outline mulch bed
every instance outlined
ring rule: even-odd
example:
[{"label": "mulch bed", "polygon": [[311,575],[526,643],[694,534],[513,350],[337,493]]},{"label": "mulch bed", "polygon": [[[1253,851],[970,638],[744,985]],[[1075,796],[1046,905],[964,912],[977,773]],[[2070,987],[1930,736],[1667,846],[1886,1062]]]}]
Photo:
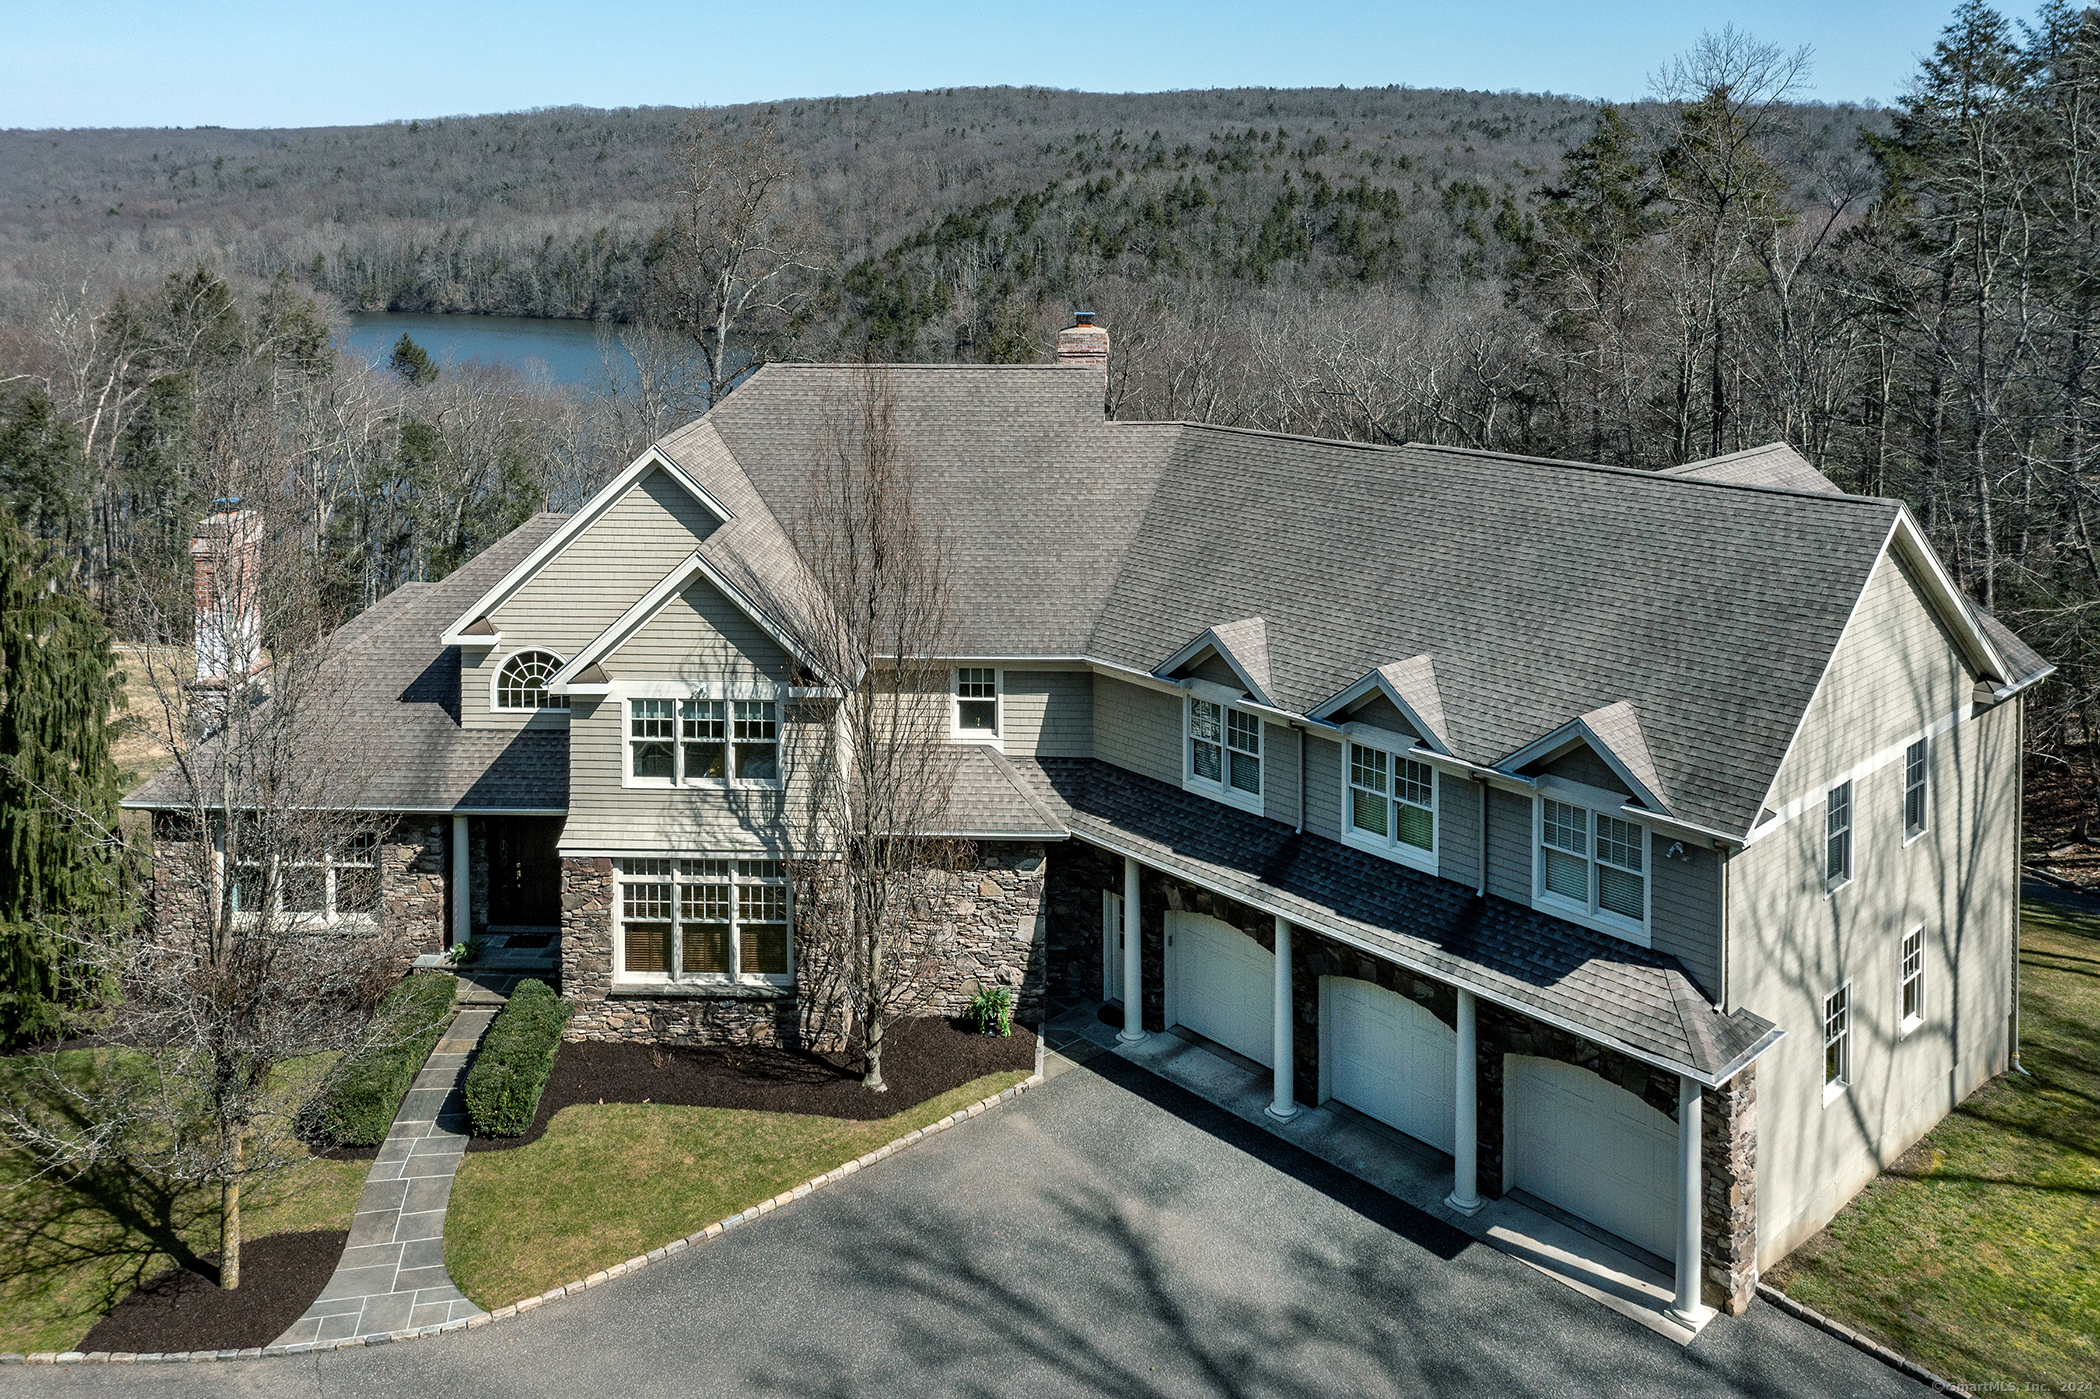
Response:
[{"label": "mulch bed", "polygon": [[695,1047],[622,1043],[562,1043],[530,1129],[519,1137],[470,1140],[468,1151],[504,1150],[537,1141],[556,1112],[574,1104],[637,1103],[730,1108],[868,1121],[891,1116],[988,1074],[1010,1070],[1033,1071],[1037,1036],[1018,1023],[1007,1037],[981,1035],[966,1022],[920,1017],[891,1026],[884,1055],[885,1093],[871,1093],[861,1086],[862,1069],[857,1056],[753,1047]]},{"label": "mulch bed", "polygon": [[336,1230],[271,1235],[245,1242],[241,1250],[242,1278],[239,1288],[227,1292],[218,1286],[217,1253],[200,1259],[201,1272],[179,1267],[159,1275],[133,1291],[90,1330],[75,1348],[83,1352],[171,1352],[267,1347],[306,1311],[327,1283],[343,1251],[349,1232]]}]

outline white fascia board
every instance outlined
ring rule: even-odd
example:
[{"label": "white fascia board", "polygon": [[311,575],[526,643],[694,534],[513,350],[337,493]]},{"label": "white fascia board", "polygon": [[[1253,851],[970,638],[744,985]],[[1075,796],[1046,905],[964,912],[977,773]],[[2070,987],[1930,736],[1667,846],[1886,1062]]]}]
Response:
[{"label": "white fascia board", "polygon": [[1171,673],[1187,663],[1207,648],[1215,650],[1240,681],[1246,693],[1262,706],[1273,708],[1273,702],[1264,689],[1248,673],[1226,644],[1217,636],[1214,628],[1208,628],[1201,635],[1163,662],[1153,673],[1154,678],[1170,681]]},{"label": "white fascia board", "polygon": [[[1374,668],[1348,687],[1308,711],[1307,718],[1319,722],[1329,722],[1329,717],[1375,691],[1382,693],[1402,714],[1416,730],[1422,745],[1439,756],[1451,756],[1450,750],[1437,737],[1434,730],[1395,688],[1379,670]],[[1330,723],[1330,727],[1346,728],[1346,723],[1338,725]]]},{"label": "white fascia board", "polygon": [[475,602],[446,629],[446,645],[474,621],[499,609],[521,586],[603,516],[650,469],[661,469],[725,525],[737,518],[709,492],[705,490],[654,443],[590,499],[571,518]]},{"label": "white fascia board", "polygon": [[1901,507],[1882,552],[1886,555],[1891,545],[1900,545],[1908,561],[1926,576],[1928,599],[1945,624],[1973,650],[1971,660],[1992,679],[2002,683],[2010,668],[1977,621],[1960,591],[1906,506]]},{"label": "white fascia board", "polygon": [[1640,800],[1642,812],[1667,816],[1669,807],[1632,773],[1607,743],[1597,736],[1584,719],[1577,718],[1499,761],[1494,766],[1507,775],[1515,776],[1518,769],[1581,743],[1589,747]]},{"label": "white fascia board", "polygon": [[[490,649],[500,646],[502,638],[501,631],[478,634],[468,634],[455,630],[449,630],[440,637],[441,645],[467,648]],[[469,618],[467,624],[471,624],[473,618]]]}]

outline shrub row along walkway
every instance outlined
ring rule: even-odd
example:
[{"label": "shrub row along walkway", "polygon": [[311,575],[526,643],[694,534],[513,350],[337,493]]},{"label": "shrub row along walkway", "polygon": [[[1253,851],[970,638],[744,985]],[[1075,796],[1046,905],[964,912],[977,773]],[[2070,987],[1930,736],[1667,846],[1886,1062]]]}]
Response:
[{"label": "shrub row along walkway", "polygon": [[461,1089],[472,1054],[496,1013],[494,1007],[463,1010],[453,1022],[408,1093],[368,1175],[342,1258],[319,1298],[275,1343],[292,1346],[371,1336],[465,1320],[482,1313],[454,1284],[444,1265],[443,1223],[454,1177],[470,1134]]}]

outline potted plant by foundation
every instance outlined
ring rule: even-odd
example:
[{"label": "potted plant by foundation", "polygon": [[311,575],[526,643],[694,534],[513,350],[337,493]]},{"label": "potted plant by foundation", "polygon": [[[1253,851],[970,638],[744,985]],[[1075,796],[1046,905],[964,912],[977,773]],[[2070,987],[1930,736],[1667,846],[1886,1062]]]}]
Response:
[{"label": "potted plant by foundation", "polygon": [[1010,1035],[1013,1000],[1010,991],[1003,987],[982,988],[969,1002],[966,1012],[981,1034],[1005,1036]]}]

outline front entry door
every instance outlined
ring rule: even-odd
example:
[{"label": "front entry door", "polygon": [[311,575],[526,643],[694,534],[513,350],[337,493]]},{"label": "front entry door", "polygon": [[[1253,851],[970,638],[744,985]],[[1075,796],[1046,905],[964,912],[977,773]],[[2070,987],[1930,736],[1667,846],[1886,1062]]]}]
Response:
[{"label": "front entry door", "polygon": [[488,844],[490,864],[489,923],[492,929],[517,928],[549,929],[560,926],[560,862],[557,846],[562,825],[559,819],[488,817]]}]

